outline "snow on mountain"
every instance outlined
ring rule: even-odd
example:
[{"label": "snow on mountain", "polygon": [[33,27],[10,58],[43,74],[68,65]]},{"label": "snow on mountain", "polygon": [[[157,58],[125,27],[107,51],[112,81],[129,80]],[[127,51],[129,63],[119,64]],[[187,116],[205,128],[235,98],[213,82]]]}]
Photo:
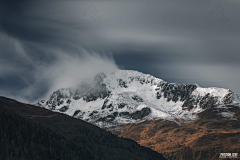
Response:
[{"label": "snow on mountain", "polygon": [[[164,119],[173,120],[177,119],[185,121],[192,121],[197,119],[197,114],[209,107],[240,102],[239,97],[230,90],[221,88],[202,88],[196,84],[186,84],[168,83],[160,79],[154,77],[148,74],[144,74],[140,72],[128,70],[119,70],[113,73],[101,73],[96,76],[93,82],[83,82],[75,88],[66,88],[60,89],[52,94],[48,99],[38,102],[37,105],[57,112],[62,112],[71,116],[82,119],[86,121],[102,127],[109,127],[115,125],[138,122],[147,119]],[[223,113],[224,116],[232,116],[230,112]]]}]

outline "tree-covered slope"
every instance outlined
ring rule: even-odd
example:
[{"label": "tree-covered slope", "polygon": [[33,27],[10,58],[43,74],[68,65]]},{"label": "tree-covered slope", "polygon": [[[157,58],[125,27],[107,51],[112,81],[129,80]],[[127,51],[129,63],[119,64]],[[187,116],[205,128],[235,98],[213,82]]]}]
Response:
[{"label": "tree-covered slope", "polygon": [[77,159],[81,158],[85,159],[89,158],[90,154],[89,153],[90,151],[71,142],[62,136],[57,134],[49,129],[25,119],[14,113],[9,111],[4,108],[0,107],[0,159],[22,160],[29,159],[41,160],[46,159],[58,159],[56,158],[65,159]]},{"label": "tree-covered slope", "polygon": [[124,159],[135,160],[144,159],[142,160],[151,159],[164,159],[162,155],[148,148],[140,146],[140,145],[133,141],[128,139],[120,138],[106,131],[78,119],[73,118],[63,114],[54,112],[35,106],[21,103],[4,97],[0,97],[0,140],[1,140],[0,147],[0,155],[1,159],[65,159],[105,159],[103,160],[112,159]]}]

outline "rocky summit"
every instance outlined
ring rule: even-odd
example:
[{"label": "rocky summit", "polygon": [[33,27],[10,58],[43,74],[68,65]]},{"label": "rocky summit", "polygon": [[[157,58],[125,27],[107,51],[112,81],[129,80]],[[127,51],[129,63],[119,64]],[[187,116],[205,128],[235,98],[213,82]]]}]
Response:
[{"label": "rocky summit", "polygon": [[239,106],[239,96],[228,89],[218,88],[213,87],[209,88],[203,88],[196,84],[188,84],[168,83],[163,80],[147,74],[136,71],[128,70],[119,70],[113,73],[103,73],[96,75],[93,81],[88,81],[82,82],[74,88],[63,88],[56,91],[47,99],[37,103],[38,106],[43,107],[56,112],[61,112],[73,117],[81,119],[96,125],[102,128],[106,128],[128,124],[138,123],[147,120],[157,120],[159,119],[173,122],[181,126],[180,122],[192,122],[198,119],[198,114],[209,108],[217,108],[214,110],[218,110],[217,114],[226,119],[230,119],[234,120],[234,111],[223,106],[230,105]]}]

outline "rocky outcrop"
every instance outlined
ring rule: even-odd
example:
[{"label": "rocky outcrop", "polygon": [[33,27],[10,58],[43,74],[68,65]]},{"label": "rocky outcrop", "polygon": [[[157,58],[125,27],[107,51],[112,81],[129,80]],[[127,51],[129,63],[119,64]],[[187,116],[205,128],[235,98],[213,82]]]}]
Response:
[{"label": "rocky outcrop", "polygon": [[185,101],[197,87],[197,85],[191,84],[187,85],[181,84],[163,82],[163,83],[158,84],[158,88],[155,89],[158,90],[157,95],[158,99],[162,97],[160,96],[163,95],[167,100],[168,101],[175,101],[173,102],[181,101]]}]

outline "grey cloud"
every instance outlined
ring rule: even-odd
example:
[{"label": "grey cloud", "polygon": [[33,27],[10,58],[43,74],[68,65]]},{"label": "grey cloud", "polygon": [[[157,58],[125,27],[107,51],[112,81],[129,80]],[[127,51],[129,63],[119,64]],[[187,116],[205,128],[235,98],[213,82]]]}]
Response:
[{"label": "grey cloud", "polygon": [[[118,68],[115,64],[114,59],[108,54],[84,50],[77,36],[81,36],[82,28],[74,28],[74,25],[81,26],[81,24],[68,19],[58,20],[59,16],[46,17],[37,11],[33,11],[35,12],[27,15],[24,10],[14,14],[13,10],[9,16],[9,19],[1,19],[2,23],[1,28],[0,48],[1,52],[0,56],[1,60],[0,68],[0,94],[2,95],[11,97],[26,102],[35,102],[47,96],[54,91],[63,87],[70,87],[75,86],[83,80],[88,79],[100,72],[108,72],[116,70]],[[29,8],[34,4],[26,3]],[[38,6],[42,9],[45,7]],[[24,8],[25,6],[20,6]]]},{"label": "grey cloud", "polygon": [[[2,84],[10,85],[4,79],[11,77],[20,78],[24,85],[12,81],[17,89],[21,88],[23,92],[33,93],[38,86],[45,85],[42,90],[31,98],[33,100],[46,95],[55,88],[69,85],[61,75],[60,69],[68,76],[79,79],[73,74],[68,75],[70,70],[78,71],[72,68],[89,68],[90,73],[95,74],[94,67],[104,65],[99,71],[111,67],[116,69],[118,64],[119,68],[139,70],[171,82],[186,83],[197,83],[204,87],[216,86],[231,89],[240,95],[239,75],[240,45],[240,28],[240,19],[239,2],[234,0],[229,1],[225,0],[218,1],[214,0],[193,1],[185,0],[141,1],[111,1],[107,0],[99,1],[67,1],[26,1],[18,2],[13,5],[9,2],[2,7],[4,14],[0,16],[1,24],[1,35],[6,38],[1,38],[1,64],[0,75]],[[53,80],[47,83],[38,81],[40,75],[45,78],[49,77],[50,70],[57,74],[50,75]],[[55,83],[55,76],[63,80]],[[27,74],[26,79],[21,73]],[[5,85],[0,85],[6,91]],[[14,65],[7,65],[8,61]],[[76,59],[82,64],[77,64]],[[68,66],[68,62],[74,66]]]},{"label": "grey cloud", "polygon": [[[111,72],[118,69],[112,57],[104,54],[98,54],[93,52],[89,52],[83,49],[80,50],[76,53],[66,52],[66,48],[64,51],[60,48],[41,48],[44,50],[41,52],[37,52],[34,54],[43,54],[38,57],[29,55],[35,51],[27,49],[24,53],[18,48],[14,48],[16,43],[12,43],[12,46],[8,46],[14,49],[14,57],[5,57],[1,55],[1,59],[4,63],[0,64],[1,88],[0,94],[7,96],[26,102],[34,102],[43,98],[45,98],[54,91],[60,88],[72,87],[77,86],[77,84],[84,80],[93,78],[97,73],[103,72]],[[7,83],[10,81],[15,85],[21,86],[21,88],[17,87],[12,87],[6,88],[2,85],[12,85]],[[48,53],[53,60],[47,60]],[[11,40],[14,38],[10,38],[6,40]],[[9,61],[11,63],[5,63],[5,62]]]}]

